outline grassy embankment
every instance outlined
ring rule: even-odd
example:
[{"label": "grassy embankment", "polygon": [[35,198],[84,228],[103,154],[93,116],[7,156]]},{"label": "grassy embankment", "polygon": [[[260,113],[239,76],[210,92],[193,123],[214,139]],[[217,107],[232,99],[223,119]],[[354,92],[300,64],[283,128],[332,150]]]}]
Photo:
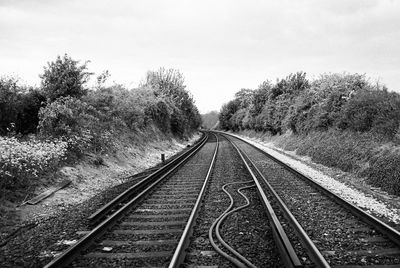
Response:
[{"label": "grassy embankment", "polygon": [[273,136],[269,133],[257,132],[253,130],[247,130],[238,132],[242,135],[259,139],[266,142],[271,142],[278,147],[288,151],[295,151],[298,156],[309,156],[313,162],[330,167],[338,168],[343,171],[353,173],[361,178],[364,178],[367,183],[376,187],[380,187],[384,190],[390,193],[399,195],[400,191],[400,146],[392,141],[380,138],[370,133],[356,133],[335,131],[333,130],[325,132],[314,132],[307,135],[298,135],[288,132],[282,135],[277,135]]},{"label": "grassy embankment", "polygon": [[[97,77],[97,85],[91,88],[85,86],[91,75],[87,70],[86,63],[81,65],[67,55],[50,63],[44,69],[41,86],[36,88],[22,85],[14,78],[4,77],[0,79],[0,199],[15,202],[19,202],[37,187],[54,183],[58,176],[57,170],[64,165],[72,166],[85,163],[101,169],[108,165],[107,160],[121,163],[132,160],[143,151],[150,148],[162,147],[159,143],[176,139],[186,140],[200,125],[201,118],[190,94],[185,88],[183,76],[179,71],[162,69],[148,72],[142,85],[132,90],[118,84],[104,86],[109,74],[106,72]],[[132,157],[123,157],[131,153]],[[135,166],[135,162],[127,165]]]},{"label": "grassy embankment", "polygon": [[380,187],[391,194],[400,195],[400,94],[388,91],[386,87],[376,83],[371,83],[364,75],[352,74],[325,74],[312,81],[307,80],[305,73],[300,72],[279,80],[274,84],[267,80],[256,89],[243,89],[236,93],[235,98],[222,107],[219,117],[220,127],[225,130],[230,130],[234,132],[243,131],[251,135],[256,135],[264,139],[273,140],[275,145],[286,150],[296,151],[297,154],[309,156],[314,162],[352,172],[373,186]]}]

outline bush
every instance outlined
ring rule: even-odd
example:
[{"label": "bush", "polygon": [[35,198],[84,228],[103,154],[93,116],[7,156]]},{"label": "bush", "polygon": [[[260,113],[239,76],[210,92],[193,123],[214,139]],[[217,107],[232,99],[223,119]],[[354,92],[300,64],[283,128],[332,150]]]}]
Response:
[{"label": "bush", "polygon": [[0,78],[0,135],[16,133],[24,134],[35,133],[38,125],[38,111],[43,105],[45,98],[39,90],[32,88],[28,88],[24,86],[19,86],[17,78],[4,78]]},{"label": "bush", "polygon": [[156,103],[151,104],[153,105],[148,106],[145,112],[148,117],[152,118],[153,121],[160,130],[164,133],[170,133],[171,131],[171,116],[173,107],[168,101],[161,98],[159,98]]},{"label": "bush", "polygon": [[[97,77],[97,84],[90,90],[85,86],[91,74],[87,70],[87,63],[81,64],[65,54],[46,66],[42,75],[41,88],[37,89],[19,85],[17,78],[0,77],[0,184],[1,194],[7,193],[7,198],[13,198],[22,193],[18,188],[30,185],[36,186],[40,175],[52,171],[64,157],[68,156],[70,160],[85,155],[94,156],[93,165],[104,165],[101,153],[115,153],[115,149],[126,143],[140,147],[143,141],[153,141],[163,135],[167,137],[171,134],[183,137],[190,134],[201,125],[201,117],[190,93],[186,91],[182,74],[178,71],[161,69],[157,72],[149,72],[148,83],[138,88],[129,89],[117,84],[105,88],[105,83],[110,75],[108,70]],[[31,139],[25,134],[33,133],[42,140]]]},{"label": "bush", "polygon": [[141,89],[137,89],[127,90],[120,86],[113,89],[113,98],[111,103],[109,106],[109,111],[107,114],[115,118],[120,118],[130,130],[135,130],[144,128],[148,123],[150,119],[145,113],[146,108],[152,104],[153,104],[155,98],[154,94],[151,90]]},{"label": "bush", "polygon": [[111,134],[104,130],[99,122],[101,115],[98,111],[88,104],[80,100],[70,97],[62,97],[40,109],[39,116],[40,120],[39,125],[40,134],[45,137],[54,137],[68,141],[71,150],[79,154],[83,153],[87,149],[101,149],[102,145],[107,142]]},{"label": "bush", "polygon": [[36,179],[48,169],[56,165],[66,157],[68,143],[57,139],[51,141],[49,140],[42,141],[38,140],[20,141],[15,138],[0,137],[0,179],[1,189],[5,188],[10,189],[21,187],[31,183],[30,179]]},{"label": "bush", "polygon": [[398,94],[392,93],[382,90],[371,90],[367,91],[359,91],[349,100],[343,110],[341,119],[338,125],[340,128],[344,129],[348,128],[354,131],[365,132],[372,130],[377,133],[388,136],[389,138],[393,138],[399,128],[400,118],[400,98]]},{"label": "bush", "polygon": [[393,194],[400,195],[400,148],[388,148],[377,154],[371,159],[369,168],[363,174],[367,175],[368,181],[373,185],[381,188]]},{"label": "bush", "polygon": [[[400,194],[399,153],[395,144],[400,144],[400,94],[392,92],[388,92],[386,88],[376,84],[371,84],[364,75],[356,74],[325,74],[310,83],[305,77],[305,73],[300,72],[289,76],[272,84],[267,80],[255,90],[239,90],[234,99],[223,106],[219,115],[221,129],[236,131],[246,129],[251,129],[261,132],[268,132],[273,135],[286,133],[282,138],[289,136],[288,140],[280,143],[285,149],[297,150],[297,153],[310,156],[314,162],[367,176],[369,181],[374,185],[379,186],[393,193]],[[377,153],[376,148],[386,143],[390,143],[390,150],[385,153]]]},{"label": "bush", "polygon": [[306,134],[312,131],[324,131],[337,128],[344,130],[349,129],[356,132],[366,132],[370,131],[393,138],[396,134],[400,124],[400,95],[396,93],[390,93],[379,85],[372,85],[363,75],[355,74],[325,74],[310,83],[306,78],[305,72],[298,72],[276,82],[272,85],[268,80],[261,84],[257,90],[242,89],[235,94],[235,98],[222,107],[219,118],[221,128],[235,130],[247,128],[259,131],[270,131],[273,135],[280,134],[290,129],[293,133]]},{"label": "bush", "polygon": [[31,133],[36,133],[39,122],[39,118],[38,114],[40,109],[45,106],[46,99],[40,90],[36,89],[31,89],[21,96],[21,105],[19,111],[17,115],[16,128],[16,132],[24,135]]}]

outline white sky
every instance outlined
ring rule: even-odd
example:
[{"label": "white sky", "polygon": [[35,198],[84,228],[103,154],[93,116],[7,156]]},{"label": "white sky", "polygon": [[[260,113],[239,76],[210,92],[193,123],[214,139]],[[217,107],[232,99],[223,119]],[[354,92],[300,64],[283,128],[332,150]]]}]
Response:
[{"label": "white sky", "polygon": [[67,1],[53,0],[0,0],[0,75],[16,75],[29,84],[40,84],[39,75],[48,61],[54,61],[57,55],[67,53],[75,60],[90,60],[89,69],[97,74],[106,69],[112,74],[111,80],[133,87],[137,86],[148,70],[155,70],[162,67],[179,69],[185,75],[187,88],[193,95],[201,113],[220,109],[221,105],[231,99],[236,91],[242,88],[256,88],[263,80],[282,78],[293,72],[306,71],[311,79],[324,72],[336,72],[365,73],[374,80],[378,80],[388,86],[389,90],[400,91],[400,1],[390,0],[288,0],[272,1],[253,0],[199,1],[177,0],[173,1],[159,0],[94,1],[72,0]]}]

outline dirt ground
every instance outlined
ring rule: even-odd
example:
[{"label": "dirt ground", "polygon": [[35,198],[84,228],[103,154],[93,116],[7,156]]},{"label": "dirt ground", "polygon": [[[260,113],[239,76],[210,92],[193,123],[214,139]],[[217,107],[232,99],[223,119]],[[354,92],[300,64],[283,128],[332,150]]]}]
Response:
[{"label": "dirt ground", "polygon": [[[17,232],[50,217],[66,207],[84,202],[95,195],[107,189],[125,182],[126,178],[161,163],[161,154],[165,154],[166,159],[180,151],[200,138],[200,134],[196,134],[189,141],[179,141],[174,139],[152,142],[141,148],[133,145],[129,145],[125,146],[114,155],[106,155],[102,156],[104,163],[97,166],[92,164],[93,160],[91,157],[87,157],[80,163],[74,166],[66,166],[61,168],[56,174],[56,178],[53,179],[54,183],[67,179],[72,181],[67,187],[56,192],[52,195],[35,205],[26,204],[22,205],[4,201],[2,205],[0,221],[0,246],[7,242]],[[31,197],[39,194],[45,191],[47,187],[38,187],[35,192],[29,195]]]}]

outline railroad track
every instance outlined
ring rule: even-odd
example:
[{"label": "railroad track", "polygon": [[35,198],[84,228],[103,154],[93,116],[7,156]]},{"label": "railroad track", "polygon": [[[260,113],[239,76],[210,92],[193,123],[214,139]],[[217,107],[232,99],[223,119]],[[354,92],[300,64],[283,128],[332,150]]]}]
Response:
[{"label": "railroad track", "polygon": [[[109,215],[107,219],[95,227],[92,231],[50,263],[45,267],[60,267],[64,266],[81,267],[110,267],[114,266],[147,267],[177,267],[185,261],[185,251],[189,243],[189,238],[196,239],[196,235],[190,235],[195,224],[196,216],[198,211],[214,166],[219,144],[216,134],[202,149],[186,162],[175,171],[168,171],[169,176],[165,179],[156,177],[156,182],[151,181],[151,185],[138,193],[130,189],[105,206],[101,210],[104,218]],[[243,181],[244,162],[240,164],[225,180],[223,187],[224,192],[230,197],[231,204],[220,217],[213,218],[214,224],[206,224],[207,232],[213,245],[214,249],[230,261],[224,263],[221,267],[256,267],[221,238],[228,231],[221,228],[224,223],[228,222],[231,215],[251,205],[244,192],[255,187],[252,180]],[[248,253],[253,253],[265,254],[263,243],[250,245]],[[229,161],[233,148],[230,144],[230,151],[219,159],[220,164]],[[226,167],[219,170],[214,179],[224,178]],[[262,225],[268,222],[267,215],[263,214],[258,223]],[[228,183],[235,175],[239,181],[234,183]],[[241,196],[246,202],[237,202],[237,195]],[[132,188],[139,187],[145,179]],[[272,233],[267,239],[272,242]],[[259,208],[251,214],[260,212]],[[272,219],[275,225],[280,223]],[[228,258],[233,252],[234,258]],[[273,229],[283,229],[279,226]],[[222,253],[228,249],[228,254]],[[229,143],[225,139],[225,146]],[[246,173],[251,180],[250,173]],[[270,255],[277,255],[276,251]],[[236,198],[233,192],[237,191]],[[265,196],[261,199],[266,202]],[[217,258],[212,256],[212,261]],[[205,264],[200,261],[199,265]],[[216,205],[221,208],[220,204]]]},{"label": "railroad track", "polygon": [[345,201],[259,149],[236,137],[220,133],[215,133],[173,163],[159,169],[105,206],[93,217],[102,222],[77,243],[51,262],[46,267],[70,266],[75,267],[121,266],[140,267],[270,267],[387,267],[400,267],[400,233]]},{"label": "railroad track", "polygon": [[268,210],[263,209],[264,199],[258,197],[255,183],[238,153],[229,141],[221,136],[220,141],[220,147],[204,200],[199,212],[199,216],[187,250],[187,254],[183,267],[266,267],[283,267],[276,244],[273,239],[273,231],[269,224]]},{"label": "railroad track", "polygon": [[168,168],[158,170],[153,174],[143,180],[136,185],[137,190],[131,189],[121,198],[116,198],[114,204],[110,203],[103,209],[104,213],[99,213],[98,220],[108,214],[108,217],[72,246],[44,267],[62,267],[66,266],[79,267],[119,266],[142,267],[164,267],[168,264],[172,267],[177,267],[184,257],[186,245],[192,229],[215,159],[218,148],[218,140],[216,135],[210,134],[204,139],[202,143],[195,147]]},{"label": "railroad track", "polygon": [[300,173],[259,149],[239,138],[229,135],[228,137],[235,145],[248,165],[255,178],[259,181],[260,187],[265,194],[283,227],[284,231],[287,235],[302,265],[312,267],[374,267],[400,267],[400,233],[379,220],[347,202]]}]

